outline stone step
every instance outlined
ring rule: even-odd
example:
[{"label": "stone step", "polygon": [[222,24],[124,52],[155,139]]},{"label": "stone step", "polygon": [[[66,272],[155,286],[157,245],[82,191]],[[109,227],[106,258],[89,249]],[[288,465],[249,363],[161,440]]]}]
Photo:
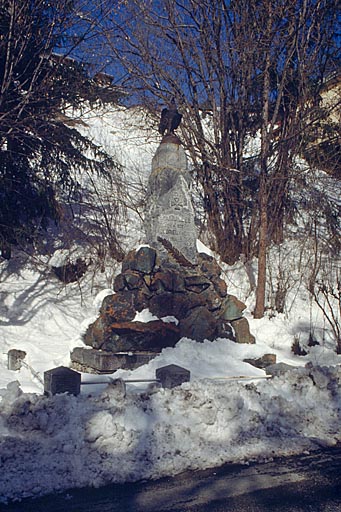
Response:
[{"label": "stone step", "polygon": [[91,349],[80,347],[76,347],[71,354],[71,368],[82,372],[100,374],[110,374],[119,369],[127,369],[132,370],[147,363],[159,353],[154,352],[140,351],[124,353],[120,352],[117,353],[104,351],[95,349]]}]

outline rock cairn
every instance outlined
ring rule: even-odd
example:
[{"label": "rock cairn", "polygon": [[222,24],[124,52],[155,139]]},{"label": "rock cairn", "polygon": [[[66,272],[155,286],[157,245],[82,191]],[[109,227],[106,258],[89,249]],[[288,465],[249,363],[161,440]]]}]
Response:
[{"label": "rock cairn", "polygon": [[[119,354],[117,359],[122,367],[127,367],[127,362],[122,360],[122,353],[130,353],[135,355],[134,366],[138,366],[138,360],[142,358],[140,364],[145,364],[147,352],[151,358],[166,347],[173,347],[183,336],[197,341],[212,340],[218,337],[225,337],[240,343],[254,343],[254,337],[250,334],[248,322],[242,313],[246,306],[234,296],[228,294],[225,282],[221,277],[221,269],[214,259],[206,254],[200,252],[197,257],[197,264],[178,260],[178,254],[169,251],[168,257],[159,254],[155,249],[146,246],[130,252],[123,262],[122,271],[115,279],[114,286],[115,294],[107,296],[103,301],[98,319],[89,326],[84,336],[84,343],[96,350],[93,354],[87,349],[75,349],[72,359],[74,363],[85,366],[100,366],[96,369],[101,371],[100,363],[91,362],[91,356],[98,358],[100,352],[104,353],[102,359],[108,363],[108,354]],[[159,319],[146,322],[134,321],[137,313],[146,310]]]}]

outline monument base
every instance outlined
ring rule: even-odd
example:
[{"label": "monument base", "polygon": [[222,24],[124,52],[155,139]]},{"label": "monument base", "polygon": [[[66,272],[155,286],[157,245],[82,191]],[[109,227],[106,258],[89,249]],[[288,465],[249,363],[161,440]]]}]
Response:
[{"label": "monument base", "polygon": [[110,374],[119,369],[127,369],[132,370],[146,364],[158,354],[154,352],[143,352],[145,351],[130,353],[117,353],[109,352],[93,349],[89,349],[81,347],[76,347],[71,354],[71,368],[81,372],[99,374]]}]

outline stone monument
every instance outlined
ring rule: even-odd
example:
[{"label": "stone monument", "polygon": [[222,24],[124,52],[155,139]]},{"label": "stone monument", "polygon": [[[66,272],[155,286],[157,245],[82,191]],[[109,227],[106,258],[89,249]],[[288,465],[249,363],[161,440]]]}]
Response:
[{"label": "stone monument", "polygon": [[[72,367],[77,370],[110,373],[119,368],[134,368],[149,361],[166,347],[173,347],[183,336],[200,342],[224,336],[239,343],[254,343],[255,339],[250,332],[247,320],[242,313],[246,306],[235,297],[227,293],[226,283],[221,276],[221,269],[213,257],[196,251],[197,235],[189,188],[190,180],[185,152],[178,137],[173,133],[182,120],[173,101],[170,108],[162,111],[159,131],[164,135],[152,162],[152,169],[148,185],[147,204],[144,227],[148,245],[130,251],[123,261],[121,273],[116,276],[114,283],[115,294],[107,296],[103,301],[97,320],[88,327],[83,339],[85,344],[93,348],[76,347],[71,355]],[[146,309],[157,318],[146,322],[136,321],[136,314]]]}]

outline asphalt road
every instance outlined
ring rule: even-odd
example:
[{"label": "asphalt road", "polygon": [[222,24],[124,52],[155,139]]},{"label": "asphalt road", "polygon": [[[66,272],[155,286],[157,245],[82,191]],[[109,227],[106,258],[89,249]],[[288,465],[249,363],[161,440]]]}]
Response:
[{"label": "asphalt road", "polygon": [[341,512],[341,446],[287,458],[281,458],[261,464],[240,465],[230,464],[214,469],[180,474],[173,478],[165,478],[157,481],[122,485],[113,485],[98,489],[71,490],[67,493],[0,506],[1,512],[263,512],[268,511],[289,512]]}]

